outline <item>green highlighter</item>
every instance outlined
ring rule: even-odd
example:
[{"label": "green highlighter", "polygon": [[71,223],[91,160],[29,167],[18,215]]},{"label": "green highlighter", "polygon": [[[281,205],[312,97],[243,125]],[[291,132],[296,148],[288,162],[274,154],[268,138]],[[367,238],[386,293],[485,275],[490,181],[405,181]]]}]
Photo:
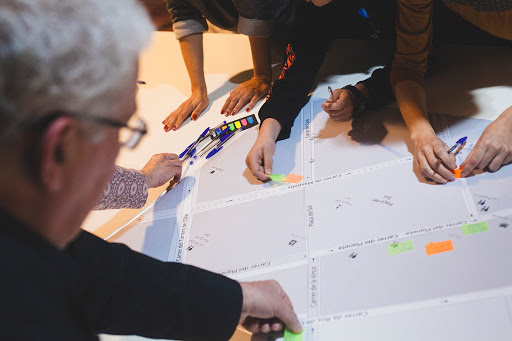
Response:
[{"label": "green highlighter", "polygon": [[302,336],[304,332],[304,330],[300,333],[297,334],[292,332],[286,328],[284,332],[284,341],[302,341]]}]

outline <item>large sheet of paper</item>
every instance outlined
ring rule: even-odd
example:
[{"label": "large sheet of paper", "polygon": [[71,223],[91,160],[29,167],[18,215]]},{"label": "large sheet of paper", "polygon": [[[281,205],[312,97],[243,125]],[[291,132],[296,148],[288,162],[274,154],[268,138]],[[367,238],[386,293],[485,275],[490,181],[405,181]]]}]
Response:
[{"label": "large sheet of paper", "polygon": [[[192,264],[242,280],[276,279],[289,294],[305,328],[304,340],[330,340],[335,339],[370,340],[378,328],[381,340],[453,340],[512,339],[512,272],[505,271],[512,256],[512,166],[505,166],[497,173],[477,171],[467,178],[441,185],[425,180],[417,169],[409,151],[410,142],[407,130],[396,107],[391,106],[363,115],[352,122],[333,122],[321,109],[322,99],[312,98],[295,121],[290,139],[277,143],[273,173],[303,175],[304,179],[298,184],[271,181],[263,184],[250,174],[244,160],[257,135],[257,128],[246,131],[209,161],[201,160],[188,169],[186,179],[182,184],[157,200],[154,205],[112,238],[158,258]],[[468,142],[457,158],[460,165],[490,121],[430,113],[430,119],[440,138],[449,146],[462,136],[468,136]]]}]

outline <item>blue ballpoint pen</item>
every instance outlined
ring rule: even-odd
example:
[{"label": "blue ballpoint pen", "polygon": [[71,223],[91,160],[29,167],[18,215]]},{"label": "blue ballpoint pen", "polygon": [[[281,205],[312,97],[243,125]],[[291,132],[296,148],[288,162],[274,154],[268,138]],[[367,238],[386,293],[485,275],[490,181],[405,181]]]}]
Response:
[{"label": "blue ballpoint pen", "polygon": [[205,147],[200,150],[194,158],[201,157],[208,152],[214,147],[215,147],[215,143],[216,143],[220,142],[218,141],[219,137],[221,140],[223,137],[228,135],[229,129],[230,128],[227,128],[223,130],[218,134],[214,137],[212,135],[212,141],[209,142]]},{"label": "blue ballpoint pen", "polygon": [[[454,150],[465,143],[467,139],[467,135],[466,137],[461,138],[458,140],[456,142],[448,151],[448,155],[449,154],[453,153]],[[457,151],[455,155],[459,152]]]},{"label": "blue ballpoint pen", "polygon": [[243,130],[243,127],[240,128],[224,136],[221,140],[210,152],[206,157],[206,159],[208,159],[215,155],[217,153],[222,149],[224,144],[229,140],[238,132]]},{"label": "blue ballpoint pen", "polygon": [[207,127],[199,137],[188,147],[187,148],[183,154],[182,152],[179,156],[180,160],[183,156],[184,157],[182,161],[184,161],[189,157],[193,156],[194,153],[197,145],[198,144],[206,138],[210,130],[210,127]]}]

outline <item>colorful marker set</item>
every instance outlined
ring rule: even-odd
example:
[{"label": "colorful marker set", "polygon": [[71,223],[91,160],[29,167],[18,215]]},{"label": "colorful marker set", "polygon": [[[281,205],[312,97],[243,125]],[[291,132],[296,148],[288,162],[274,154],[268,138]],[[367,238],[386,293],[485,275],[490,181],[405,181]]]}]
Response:
[{"label": "colorful marker set", "polygon": [[235,121],[230,122],[216,129],[215,134],[217,135],[224,131],[228,127],[229,131],[233,131],[237,129],[241,129],[246,130],[250,128],[259,124],[259,123],[255,115],[249,115],[251,116],[244,117]]}]

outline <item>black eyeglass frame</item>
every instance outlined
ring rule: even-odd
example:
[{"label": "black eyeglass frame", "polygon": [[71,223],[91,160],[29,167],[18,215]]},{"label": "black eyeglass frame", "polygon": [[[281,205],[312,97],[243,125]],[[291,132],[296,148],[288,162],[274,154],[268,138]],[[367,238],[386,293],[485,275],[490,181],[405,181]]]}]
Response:
[{"label": "black eyeglass frame", "polygon": [[[137,124],[142,125],[139,127],[135,127],[129,126],[127,122],[126,123],[120,122],[116,120],[104,117],[100,117],[92,115],[77,114],[65,113],[54,113],[54,114],[46,116],[34,122],[25,125],[32,127],[45,126],[57,118],[63,116],[67,116],[85,120],[101,124],[120,129],[125,128],[132,131],[133,135],[127,141],[121,145],[128,147],[126,148],[132,149],[136,147],[143,136],[148,133],[146,123],[140,118],[136,116],[135,117],[137,120]],[[136,136],[138,138],[136,140],[132,137]]]}]

